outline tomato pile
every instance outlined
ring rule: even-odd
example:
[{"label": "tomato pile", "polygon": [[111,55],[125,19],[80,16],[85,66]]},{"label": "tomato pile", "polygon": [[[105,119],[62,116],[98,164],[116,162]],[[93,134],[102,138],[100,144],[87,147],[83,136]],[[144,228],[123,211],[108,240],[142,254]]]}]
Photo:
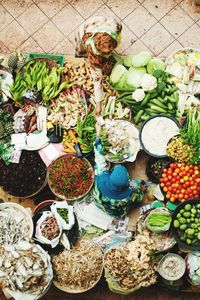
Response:
[{"label": "tomato pile", "polygon": [[170,164],[168,168],[164,168],[160,180],[160,186],[165,193],[166,193],[165,197],[171,202],[178,201],[183,202],[189,199],[200,198],[200,167],[191,165],[187,165],[186,163],[177,163],[175,162]]}]

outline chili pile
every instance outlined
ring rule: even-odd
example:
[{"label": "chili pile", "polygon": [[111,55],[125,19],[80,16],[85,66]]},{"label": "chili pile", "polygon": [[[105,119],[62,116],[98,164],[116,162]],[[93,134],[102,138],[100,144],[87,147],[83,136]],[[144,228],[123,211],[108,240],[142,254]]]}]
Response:
[{"label": "chili pile", "polygon": [[91,166],[87,160],[82,158],[83,159],[70,155],[66,155],[59,158],[55,161],[49,166],[49,184],[51,188],[55,194],[64,196],[68,200],[74,200],[83,196],[89,191],[92,185],[94,179],[94,175],[93,170]]}]

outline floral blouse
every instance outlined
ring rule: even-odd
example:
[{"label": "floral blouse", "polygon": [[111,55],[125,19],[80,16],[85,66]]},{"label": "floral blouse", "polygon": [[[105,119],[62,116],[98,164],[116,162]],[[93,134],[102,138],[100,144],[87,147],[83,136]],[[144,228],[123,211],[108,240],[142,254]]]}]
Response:
[{"label": "floral blouse", "polygon": [[133,191],[131,195],[125,198],[121,199],[113,199],[106,196],[102,194],[99,190],[97,186],[97,182],[98,176],[104,172],[108,172],[107,163],[105,158],[103,154],[103,149],[101,141],[101,139],[96,139],[95,144],[94,142],[95,162],[95,186],[92,192],[94,198],[98,207],[105,211],[109,214],[116,217],[122,217],[126,216],[129,209],[132,203],[140,202],[144,196],[143,187],[144,182],[140,180],[130,180],[130,187],[131,187]]}]

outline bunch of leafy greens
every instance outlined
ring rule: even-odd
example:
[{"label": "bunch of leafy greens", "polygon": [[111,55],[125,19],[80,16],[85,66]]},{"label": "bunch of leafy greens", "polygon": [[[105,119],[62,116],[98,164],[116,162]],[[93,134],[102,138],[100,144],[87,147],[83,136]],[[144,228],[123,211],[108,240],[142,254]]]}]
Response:
[{"label": "bunch of leafy greens", "polygon": [[188,109],[186,118],[186,125],[182,128],[180,132],[182,139],[185,144],[187,144],[191,145],[194,150],[194,153],[191,162],[192,164],[197,165],[200,163],[200,105],[192,107],[189,109]]},{"label": "bunch of leafy greens", "polygon": [[46,65],[48,64],[44,61],[38,61],[32,60],[27,64],[26,64],[22,70],[17,73],[14,83],[10,86],[10,90],[13,98],[17,103],[22,104],[22,100],[24,95],[27,91],[32,91],[35,96],[40,98],[45,103],[46,103],[59,94],[62,90],[70,87],[72,85],[68,82],[61,82],[61,77],[63,70],[63,68],[54,67],[50,68]]}]

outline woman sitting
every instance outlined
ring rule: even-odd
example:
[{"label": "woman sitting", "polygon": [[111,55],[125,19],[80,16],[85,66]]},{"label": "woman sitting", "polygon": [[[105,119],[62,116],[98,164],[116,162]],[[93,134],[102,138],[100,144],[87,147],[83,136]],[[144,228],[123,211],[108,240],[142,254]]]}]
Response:
[{"label": "woman sitting", "polygon": [[101,126],[97,123],[96,127],[97,133],[96,140],[94,144],[95,160],[95,187],[93,191],[93,196],[96,202],[97,206],[105,211],[109,214],[118,218],[125,217],[129,209],[133,203],[141,202],[144,195],[145,183],[141,180],[131,180],[128,173],[127,169],[121,165],[117,165],[112,169],[108,171],[106,159],[103,154],[103,146],[100,138],[100,134]]}]

